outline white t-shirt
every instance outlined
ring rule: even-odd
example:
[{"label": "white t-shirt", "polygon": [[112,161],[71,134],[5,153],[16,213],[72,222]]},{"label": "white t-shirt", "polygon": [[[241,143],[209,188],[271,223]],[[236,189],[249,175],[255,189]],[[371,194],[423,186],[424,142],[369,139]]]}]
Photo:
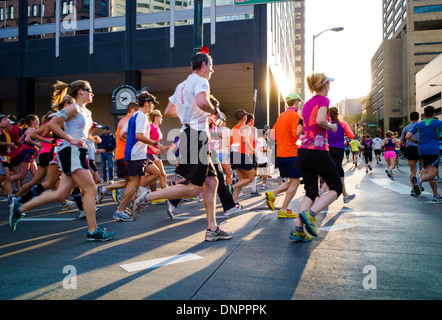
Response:
[{"label": "white t-shirt", "polygon": [[267,148],[267,144],[265,139],[263,137],[259,137],[258,139],[257,137],[258,142],[256,146],[257,152],[257,163],[260,164],[266,163],[268,162],[266,153],[262,151],[263,148]]},{"label": "white t-shirt", "polygon": [[373,149],[381,149],[382,140],[378,137],[377,137],[372,140],[373,142]]},{"label": "white t-shirt", "polygon": [[136,133],[141,133],[148,137],[150,132],[150,124],[148,118],[140,109],[127,121],[123,131],[127,133],[127,137],[125,149],[125,160],[142,160],[147,158],[147,144],[144,143],[136,139]]},{"label": "white t-shirt", "polygon": [[218,131],[221,135],[219,139],[215,141],[215,149],[217,153],[221,153],[228,154],[230,151],[230,141],[231,131],[229,128],[225,127],[220,127],[219,126]]},{"label": "white t-shirt", "polygon": [[198,131],[206,131],[206,122],[207,118],[210,114],[200,109],[196,103],[196,97],[199,93],[204,92],[210,93],[210,88],[208,80],[196,74],[190,74],[188,78],[177,86],[173,96],[169,97],[169,101],[176,106],[177,114],[182,124],[190,125],[191,128]]}]

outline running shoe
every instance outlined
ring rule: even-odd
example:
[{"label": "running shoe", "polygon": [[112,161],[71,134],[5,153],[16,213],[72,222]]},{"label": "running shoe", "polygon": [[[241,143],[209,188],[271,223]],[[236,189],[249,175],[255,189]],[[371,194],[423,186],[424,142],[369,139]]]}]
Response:
[{"label": "running shoe", "polygon": [[369,170],[372,171],[372,166],[370,165],[368,165]]},{"label": "running shoe", "polygon": [[106,193],[107,192],[105,187],[103,186],[97,186],[97,191],[96,200],[100,205],[101,203],[103,198]]},{"label": "running shoe", "polygon": [[259,192],[255,191],[256,192],[251,192],[250,197],[257,197],[261,195]]},{"label": "running shoe", "polygon": [[421,193],[421,189],[418,184],[417,178],[416,177],[412,177],[413,189],[414,192],[416,196],[420,195]]},{"label": "running shoe", "polygon": [[243,207],[239,204],[236,204],[235,206],[225,211],[224,210],[224,215],[227,216],[228,216],[241,210],[242,208]]},{"label": "running shoe", "polygon": [[0,202],[8,202],[8,198],[3,196],[0,196]]},{"label": "running shoe", "polygon": [[303,224],[304,222],[306,229],[309,234],[313,236],[317,236],[317,232],[315,226],[315,222],[316,218],[311,215],[311,210],[309,209],[310,210],[306,210],[301,213],[300,214],[300,218]]},{"label": "running shoe", "polygon": [[166,209],[167,213],[171,220],[172,219],[173,221],[174,217],[174,213],[176,208],[167,198],[166,200]]},{"label": "running shoe", "polygon": [[282,211],[281,208],[278,212],[278,218],[295,218],[297,217],[297,213],[292,212],[292,210],[290,209],[286,209],[288,210]]},{"label": "running shoe", "polygon": [[435,195],[432,200],[434,202],[442,202],[442,197],[439,195]]},{"label": "running shoe", "polygon": [[118,212],[120,211],[116,210],[113,215],[113,219],[115,220],[124,221],[132,221],[134,220],[133,216],[131,216],[127,210],[122,211],[124,212]]},{"label": "running shoe", "polygon": [[388,178],[391,178],[391,173],[388,169],[386,170],[385,171],[386,175],[387,173]]},{"label": "running shoe", "polygon": [[233,184],[228,184],[227,186],[230,193],[233,195],[234,191],[235,188],[234,188]]},{"label": "running shoe", "polygon": [[413,189],[412,188],[410,195],[413,196],[417,196],[417,195]]},{"label": "running shoe", "polygon": [[115,233],[116,232],[111,231],[107,231],[106,228],[103,227],[103,225],[101,225],[92,233],[88,231],[87,232],[87,239],[85,240],[93,242],[94,241],[108,241],[112,239],[114,237]]},{"label": "running shoe", "polygon": [[348,203],[356,197],[356,195],[354,194],[347,194],[347,196],[343,197],[343,199],[344,203]]},{"label": "running shoe", "polygon": [[274,206],[275,197],[273,191],[269,191],[265,193],[266,201],[267,206],[272,210],[275,210],[275,204]]},{"label": "running shoe", "polygon": [[112,197],[114,202],[116,203],[120,203],[121,199],[120,197],[121,189],[113,189],[112,192]]},{"label": "running shoe", "polygon": [[218,226],[216,230],[214,230],[206,229],[205,237],[205,241],[214,242],[212,241],[223,240],[227,240],[232,238],[234,234],[221,230]]},{"label": "running shoe", "polygon": [[395,180],[395,178],[392,174],[391,176],[391,180]]},{"label": "running shoe", "polygon": [[154,200],[152,201],[152,205],[154,205],[165,204],[166,200],[167,199],[157,199],[159,200]]},{"label": "running shoe", "polygon": [[140,194],[139,195],[139,196],[135,198],[132,211],[134,213],[132,214],[137,214],[141,208],[141,207],[145,207],[149,204],[149,200],[148,202],[147,197],[150,192],[150,191],[146,189]]},{"label": "running shoe", "polygon": [[66,211],[76,208],[76,203],[74,201],[66,200],[65,204],[62,205],[62,211]]},{"label": "running shoe", "polygon": [[308,235],[303,231],[301,232],[297,232],[296,230],[292,230],[290,233],[289,238],[294,241],[297,242],[307,242],[312,241],[312,237]]},{"label": "running shoe", "polygon": [[421,181],[420,178],[416,177],[416,182],[419,187],[421,191],[424,191],[424,189]]},{"label": "running shoe", "polygon": [[11,204],[10,207],[9,224],[11,229],[14,231],[16,230],[16,226],[19,221],[25,216],[25,213],[22,213],[20,210],[22,204],[18,202],[19,198],[15,198]]}]

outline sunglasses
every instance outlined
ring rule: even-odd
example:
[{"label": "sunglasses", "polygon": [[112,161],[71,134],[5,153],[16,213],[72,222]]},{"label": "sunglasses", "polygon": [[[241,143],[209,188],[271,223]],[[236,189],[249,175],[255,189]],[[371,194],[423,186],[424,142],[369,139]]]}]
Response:
[{"label": "sunglasses", "polygon": [[92,94],[93,94],[92,90],[93,89],[86,87],[80,89],[88,92]]}]

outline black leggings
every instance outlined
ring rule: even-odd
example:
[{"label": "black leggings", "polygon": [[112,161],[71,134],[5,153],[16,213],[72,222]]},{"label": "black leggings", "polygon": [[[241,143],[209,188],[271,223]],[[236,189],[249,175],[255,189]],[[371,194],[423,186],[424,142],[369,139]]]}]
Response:
[{"label": "black leggings", "polygon": [[334,190],[337,194],[338,198],[342,192],[342,184],[338,170],[328,151],[304,149],[298,149],[298,154],[295,166],[301,170],[307,198],[308,197],[314,202],[318,194],[318,177],[321,177],[327,184],[330,190]]}]

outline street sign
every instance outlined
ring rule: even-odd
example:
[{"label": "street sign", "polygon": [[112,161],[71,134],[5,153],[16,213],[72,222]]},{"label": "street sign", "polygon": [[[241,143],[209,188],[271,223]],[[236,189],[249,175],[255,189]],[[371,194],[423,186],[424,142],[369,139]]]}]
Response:
[{"label": "street sign", "polygon": [[375,127],[378,125],[376,124],[371,124],[371,123],[367,125],[370,127]]},{"label": "street sign", "polygon": [[262,4],[267,3],[282,2],[291,1],[289,0],[234,0],[234,4],[235,6],[248,5]]}]

